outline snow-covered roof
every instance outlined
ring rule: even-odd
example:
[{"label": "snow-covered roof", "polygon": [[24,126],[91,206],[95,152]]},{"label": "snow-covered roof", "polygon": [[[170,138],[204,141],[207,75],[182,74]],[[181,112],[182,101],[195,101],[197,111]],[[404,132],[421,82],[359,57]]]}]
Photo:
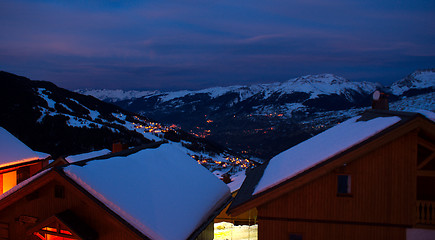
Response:
[{"label": "snow-covered roof", "polygon": [[[69,165],[64,168],[66,175],[79,184],[91,194],[145,235],[153,239],[186,239],[229,199],[230,195],[229,189],[224,183],[214,176],[206,169],[199,165],[183,152],[171,144],[163,144],[157,149],[146,149],[125,157],[115,157],[107,159],[87,162],[85,166]],[[169,224],[173,219],[177,220],[175,224]]]},{"label": "snow-covered roof", "polygon": [[232,181],[226,185],[230,188],[231,193],[232,192],[239,190],[244,181],[246,177],[246,170],[242,170],[244,171],[241,171],[230,177]]},{"label": "snow-covered roof", "polygon": [[6,130],[0,126],[0,167],[4,167],[20,163],[22,163],[39,159],[44,159],[50,155],[34,151]]},{"label": "snow-covered roof", "polygon": [[85,160],[101,156],[111,153],[111,151],[107,149],[101,149],[103,150],[93,151],[91,152],[74,155],[73,155],[66,157],[66,159],[69,163],[73,163],[79,161]]},{"label": "snow-covered roof", "polygon": [[[369,110],[360,116],[352,118],[313,137],[277,155],[268,162],[253,169],[249,172],[239,191],[228,210],[230,214],[237,214],[242,212],[256,204],[262,204],[268,198],[263,196],[272,192],[281,185],[292,182],[298,185],[297,179],[301,176],[307,176],[320,166],[329,166],[324,164],[332,162],[349,153],[356,149],[360,148],[381,136],[387,134],[404,125],[410,123],[421,123],[413,120],[419,118],[423,118],[433,123],[433,112],[425,111],[419,113],[411,112],[399,112],[384,110]],[[253,204],[244,204],[250,202]]]},{"label": "snow-covered roof", "polygon": [[359,116],[350,119],[311,138],[279,154],[271,159],[263,175],[255,189],[254,194],[259,193],[287,180],[296,175],[348,149],[357,144],[362,142],[370,137],[400,121],[402,119],[396,116],[388,117],[380,117],[365,121],[356,121],[360,118]]}]

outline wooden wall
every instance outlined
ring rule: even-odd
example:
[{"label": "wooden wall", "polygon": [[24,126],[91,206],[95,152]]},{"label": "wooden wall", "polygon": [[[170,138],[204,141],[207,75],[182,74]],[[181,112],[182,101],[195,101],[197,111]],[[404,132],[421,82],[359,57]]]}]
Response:
[{"label": "wooden wall", "polygon": [[[404,227],[412,226],[415,222],[417,137],[414,131],[387,144],[308,184],[267,203],[258,207],[259,239],[289,239],[289,233],[302,233],[304,240],[315,239],[405,239]],[[351,196],[337,196],[337,177],[339,173],[349,174],[351,178]]]},{"label": "wooden wall", "polygon": [[[72,210],[75,214],[98,233],[100,240],[137,239],[141,239],[128,228],[127,228],[111,215],[105,211],[94,202],[89,199],[81,192],[69,184],[66,180],[56,174],[56,178],[39,188],[30,192],[35,193],[36,190],[39,196],[35,199],[24,197],[16,202],[0,211],[0,224],[8,224],[9,228],[9,240],[22,240],[26,239],[26,230],[49,217],[68,209]],[[34,224],[29,223],[21,224],[15,220],[21,216],[29,216],[38,218],[38,222]],[[65,198],[58,198],[54,197],[54,192],[55,186],[63,186],[65,189]]]},{"label": "wooden wall", "polygon": [[5,169],[1,171],[0,176],[0,194],[4,193],[3,192],[3,174],[14,171],[16,171],[18,176],[20,171],[25,170],[23,171],[27,173],[22,176],[25,176],[25,178],[19,179],[17,178],[17,185],[20,181],[18,180],[22,181],[34,175],[39,172],[42,168],[48,165],[48,160],[42,160],[35,163],[18,167],[12,167],[9,169]]},{"label": "wooden wall", "polygon": [[[239,215],[234,217],[229,215],[226,213],[230,205],[227,205],[224,210],[222,210],[220,214],[216,217],[214,221],[215,223],[224,222],[229,222],[234,224],[235,225],[252,225],[257,224],[257,209],[255,208],[249,210]],[[232,196],[235,197],[238,192],[239,191],[232,192]]]},{"label": "wooden wall", "polygon": [[333,240],[337,239],[356,240],[360,239],[369,240],[373,240],[377,239],[384,240],[406,240],[406,228],[375,226],[351,225],[338,224],[318,223],[312,223],[308,224],[303,222],[270,221],[259,219],[258,239],[273,240],[278,240],[282,239],[289,240],[291,234],[301,235],[303,240]]}]

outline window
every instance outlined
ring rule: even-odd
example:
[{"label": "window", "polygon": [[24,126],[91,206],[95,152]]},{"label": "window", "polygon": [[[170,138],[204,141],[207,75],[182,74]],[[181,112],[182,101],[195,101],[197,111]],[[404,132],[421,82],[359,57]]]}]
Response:
[{"label": "window", "polygon": [[13,172],[8,172],[3,174],[3,184],[2,189],[3,193],[7,191],[16,185],[17,185],[17,172],[15,171],[11,171]]},{"label": "window", "polygon": [[70,240],[79,239],[72,236],[74,235],[70,232],[70,231],[58,228],[50,227],[45,227],[40,230],[41,231],[35,232],[34,231],[33,235],[42,240]]},{"label": "window", "polygon": [[[83,220],[79,218],[70,210],[66,210],[66,211],[56,214],[44,220],[38,222],[32,227],[27,229],[27,235],[32,235],[32,239],[47,240],[98,240],[98,233],[88,226]],[[76,231],[72,230],[75,229]]]},{"label": "window", "polygon": [[61,198],[61,199],[65,198],[65,191],[64,187],[60,185],[56,185],[54,191],[54,196],[57,198]]},{"label": "window", "polygon": [[303,240],[303,238],[302,234],[298,234],[292,233],[289,235],[289,240]]},{"label": "window", "polygon": [[337,195],[350,195],[351,193],[351,176],[349,175],[337,175]]}]

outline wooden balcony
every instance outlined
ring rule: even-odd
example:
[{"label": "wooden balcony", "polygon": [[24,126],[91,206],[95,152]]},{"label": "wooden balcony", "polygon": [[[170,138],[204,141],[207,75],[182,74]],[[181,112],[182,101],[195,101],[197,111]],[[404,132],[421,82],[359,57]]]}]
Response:
[{"label": "wooden balcony", "polygon": [[418,226],[423,227],[435,228],[435,201],[424,201],[418,200],[417,203],[417,209],[416,207],[417,215],[416,213],[417,218],[417,222],[416,222]]}]

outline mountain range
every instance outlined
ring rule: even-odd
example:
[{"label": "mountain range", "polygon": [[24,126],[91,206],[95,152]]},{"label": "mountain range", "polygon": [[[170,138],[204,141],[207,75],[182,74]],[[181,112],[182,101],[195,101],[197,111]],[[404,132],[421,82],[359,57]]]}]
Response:
[{"label": "mountain range", "polygon": [[[94,89],[83,89],[76,92],[95,97],[123,108],[166,124],[174,124],[200,137],[206,138],[239,152],[263,159],[267,159],[325,129],[363,111],[371,105],[371,94],[376,90],[380,90],[388,94],[391,107],[401,105],[406,110],[422,108],[429,110],[435,110],[433,94],[435,90],[435,69],[417,71],[388,86],[370,82],[352,82],[342,77],[331,74],[309,75],[296,78],[283,82],[245,86],[216,87],[195,91],[188,90],[172,92],[148,91],[133,91]],[[406,102],[414,102],[413,106],[407,105]],[[417,101],[421,98],[429,101]]]},{"label": "mountain range", "polygon": [[111,149],[113,143],[120,142],[131,147],[143,145],[152,142],[163,142],[174,145],[192,157],[192,161],[196,161],[219,176],[229,171],[233,174],[240,172],[256,163],[206,139],[197,137],[183,131],[177,127],[165,125],[135,113],[130,112],[112,104],[104,102],[94,97],[80,94],[58,87],[52,83],[44,81],[33,81],[27,78],[0,71],[0,80],[2,84],[0,91],[0,125],[34,150],[50,154],[54,157],[78,154],[103,149]]}]

